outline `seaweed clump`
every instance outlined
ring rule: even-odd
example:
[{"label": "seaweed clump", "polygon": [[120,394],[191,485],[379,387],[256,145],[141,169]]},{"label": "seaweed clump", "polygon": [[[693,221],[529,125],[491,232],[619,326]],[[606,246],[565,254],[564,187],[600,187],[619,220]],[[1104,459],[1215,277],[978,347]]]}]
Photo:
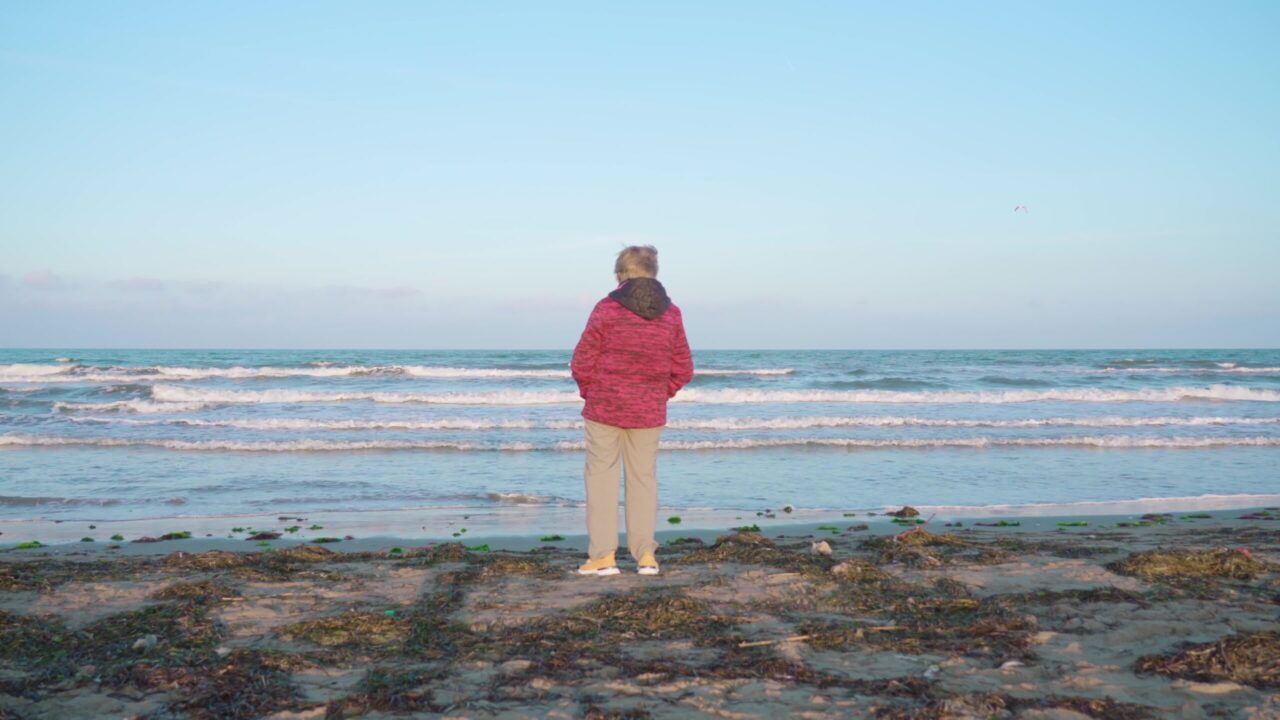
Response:
[{"label": "seaweed clump", "polygon": [[730,562],[770,566],[803,574],[827,576],[834,564],[827,556],[790,552],[780,548],[772,541],[755,532],[740,532],[726,536],[722,536],[710,547],[697,548],[674,560],[675,563]]},{"label": "seaweed clump", "polygon": [[371,648],[400,646],[407,634],[404,621],[385,614],[358,610],[352,610],[340,615],[292,624],[281,629],[280,636],[287,638],[300,638],[325,647],[350,647]]},{"label": "seaweed clump", "polygon": [[1140,577],[1146,580],[1218,577],[1249,580],[1267,571],[1266,564],[1239,550],[1221,548],[1207,551],[1185,550],[1154,550],[1135,553],[1124,559],[1108,564],[1106,568],[1121,574]]},{"label": "seaweed clump", "polygon": [[1228,680],[1262,689],[1280,688],[1280,632],[1264,632],[1258,633],[1232,635],[1214,642],[1192,645],[1170,655],[1152,655],[1139,658],[1134,668],[1141,673],[1156,673],[1189,680],[1206,681]]}]

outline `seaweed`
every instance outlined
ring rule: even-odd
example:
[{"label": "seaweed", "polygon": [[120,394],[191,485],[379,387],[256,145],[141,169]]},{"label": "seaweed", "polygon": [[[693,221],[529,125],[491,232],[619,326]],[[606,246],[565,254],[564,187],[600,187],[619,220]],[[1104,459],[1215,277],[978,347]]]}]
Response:
[{"label": "seaweed", "polygon": [[1280,688],[1280,632],[1263,632],[1232,635],[1213,642],[1186,646],[1171,655],[1150,655],[1139,658],[1134,666],[1138,673],[1156,673],[1179,678],[1201,681],[1216,681],[1227,680],[1262,689]]},{"label": "seaweed", "polygon": [[289,625],[279,629],[280,636],[287,639],[299,638],[321,646],[365,649],[394,648],[402,644],[407,636],[407,627],[404,621],[384,613],[361,610],[349,610],[343,614]]},{"label": "seaweed", "polygon": [[834,563],[826,556],[789,552],[777,547],[774,542],[754,532],[745,532],[718,538],[715,544],[709,547],[697,548],[674,560],[678,564],[713,562],[732,562],[770,566],[805,574],[826,576]]},{"label": "seaweed", "polygon": [[1173,580],[1189,578],[1209,578],[1216,577],[1249,580],[1267,571],[1267,565],[1245,552],[1224,548],[1206,551],[1190,550],[1154,550],[1134,553],[1123,559],[1106,565],[1108,569],[1121,574],[1135,576],[1148,580]]}]

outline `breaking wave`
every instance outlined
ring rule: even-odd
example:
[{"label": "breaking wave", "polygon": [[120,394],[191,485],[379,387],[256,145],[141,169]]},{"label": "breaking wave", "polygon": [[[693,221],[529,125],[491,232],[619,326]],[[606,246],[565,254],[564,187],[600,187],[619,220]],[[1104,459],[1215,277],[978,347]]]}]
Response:
[{"label": "breaking wave", "polygon": [[[663,450],[708,450],[798,447],[825,447],[855,449],[894,449],[1021,447],[1082,447],[1112,449],[1148,448],[1184,449],[1251,446],[1264,447],[1280,447],[1280,437],[1246,437],[1224,438],[1115,436],[1069,436],[1053,438],[999,438],[987,437],[908,439],[812,438],[778,438],[693,441],[665,441],[659,444]],[[300,440],[251,442],[218,440],[196,441],[164,439],[84,438],[7,434],[0,436],[0,446],[50,446],[149,447],[188,451],[295,452],[321,452],[377,450],[492,451],[520,452],[548,450],[563,451],[581,451],[586,445],[582,442],[559,442],[552,445],[539,445],[525,442],[488,444],[470,442],[399,440],[353,441]]]},{"label": "breaking wave", "polygon": [[[1085,418],[1054,417],[1005,420],[924,418],[908,416],[852,416],[843,417],[719,418],[672,420],[665,426],[669,430],[724,431],[796,430],[826,428],[878,427],[999,428],[1076,427],[1134,427],[1274,425],[1280,424],[1280,417],[1240,417],[1218,416],[1183,417],[1137,417],[1109,416]],[[323,430],[346,431],[377,430],[442,430],[465,431],[504,430],[574,430],[583,428],[583,422],[575,420],[551,420],[539,422],[524,419],[446,418],[427,420],[321,420],[300,418],[216,419],[181,418],[150,420],[104,417],[71,418],[74,422],[150,426],[219,427],[266,431],[275,430]]]}]

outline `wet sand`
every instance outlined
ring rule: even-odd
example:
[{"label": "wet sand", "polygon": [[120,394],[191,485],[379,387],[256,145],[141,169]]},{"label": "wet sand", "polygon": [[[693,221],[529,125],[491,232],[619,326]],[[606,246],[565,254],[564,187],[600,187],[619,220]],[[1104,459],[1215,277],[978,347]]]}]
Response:
[{"label": "wet sand", "polygon": [[[0,718],[125,717],[506,717],[1115,718],[1280,717],[1280,563],[1280,510],[1246,511],[1108,517],[971,519],[919,523],[920,518],[855,517],[819,523],[761,522],[763,532],[665,529],[659,577],[639,577],[626,557],[619,577],[578,577],[583,538],[485,535],[440,542],[369,536],[315,544],[326,528],[309,532],[308,541],[291,540],[296,519],[251,525],[228,537],[59,544],[0,553]],[[246,541],[249,530],[280,532],[280,540]],[[151,527],[154,538],[180,528]]]}]

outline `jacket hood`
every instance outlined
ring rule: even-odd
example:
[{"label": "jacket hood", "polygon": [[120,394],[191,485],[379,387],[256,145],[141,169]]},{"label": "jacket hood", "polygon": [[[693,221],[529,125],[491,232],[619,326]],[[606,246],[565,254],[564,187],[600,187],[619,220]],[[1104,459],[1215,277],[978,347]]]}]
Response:
[{"label": "jacket hood", "polygon": [[622,284],[607,296],[646,320],[653,320],[662,316],[672,303],[661,283],[654,278],[632,278]]}]

